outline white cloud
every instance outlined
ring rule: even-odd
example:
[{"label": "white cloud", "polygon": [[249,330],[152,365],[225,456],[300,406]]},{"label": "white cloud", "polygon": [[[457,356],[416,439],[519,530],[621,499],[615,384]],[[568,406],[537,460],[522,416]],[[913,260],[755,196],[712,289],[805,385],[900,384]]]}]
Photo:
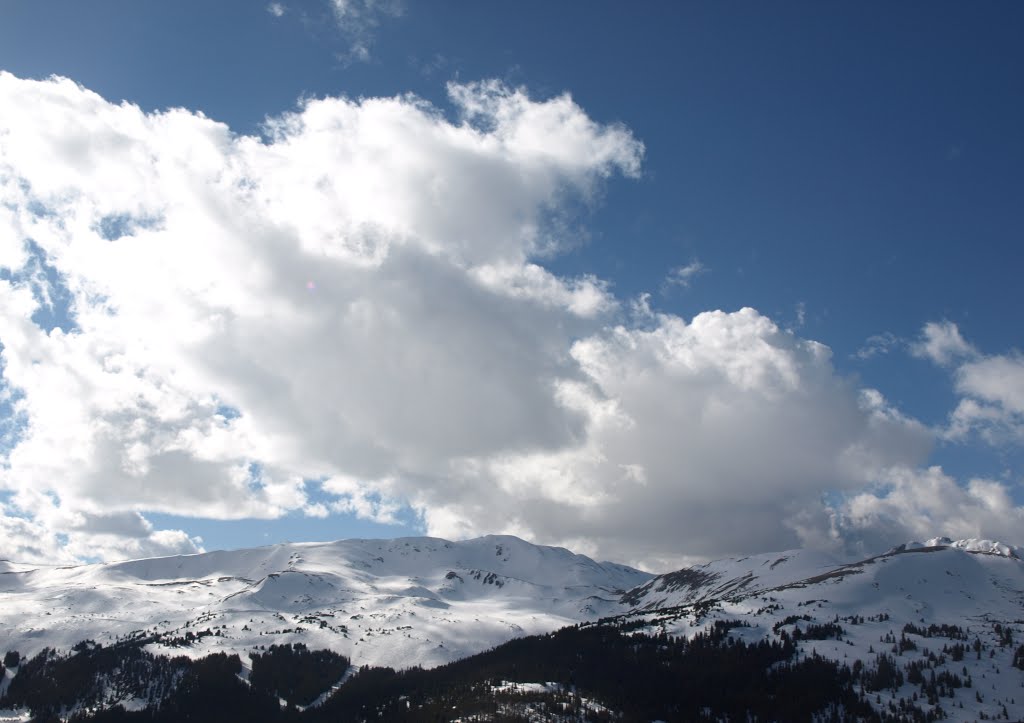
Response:
[{"label": "white cloud", "polygon": [[857,489],[890,465],[920,461],[929,449],[930,432],[890,409],[876,391],[862,397],[833,371],[826,347],[788,334],[750,308],[734,313],[708,312],[688,323],[672,315],[656,315],[652,328],[611,327],[576,342],[571,351],[586,377],[559,387],[563,404],[586,415],[586,434],[578,444],[549,452],[496,456],[464,462],[454,476],[475,482],[406,491],[422,507],[430,531],[442,535],[473,534],[502,525],[539,538],[567,542],[588,539],[604,554],[665,566],[687,556],[790,547],[801,541],[788,519],[807,506],[819,510],[822,489]]},{"label": "white cloud", "polygon": [[695,260],[688,264],[671,269],[665,279],[666,286],[678,286],[684,288],[689,288],[696,276],[706,272],[707,269],[703,263],[698,260]]},{"label": "white cloud", "polygon": [[282,3],[278,2],[271,2],[267,7],[267,11],[274,16],[280,18],[286,13],[287,9]]},{"label": "white cloud", "polygon": [[[938,536],[947,536],[954,539],[979,538],[1018,541],[1024,520],[1024,507],[1015,504],[1009,488],[1002,482],[975,478],[962,485],[938,467],[923,469],[896,467],[884,475],[876,488],[855,494],[830,511],[831,515],[827,530],[817,530],[817,535],[824,535],[862,552],[878,551],[879,544],[894,546],[912,540],[925,540]],[[811,538],[811,530],[803,530]]]},{"label": "white cloud", "polygon": [[951,369],[957,394],[961,397],[949,418],[949,422],[944,434],[950,440],[963,440],[975,433],[992,445],[1024,443],[1024,356],[1016,351],[1000,355],[986,355],[964,340],[957,326],[951,322],[927,323],[922,333],[922,339],[914,347],[915,353]]},{"label": "white cloud", "polygon": [[980,357],[964,363],[955,370],[955,389],[962,397],[951,416],[947,434],[950,439],[961,440],[975,433],[992,445],[1024,443],[1024,358],[1018,353]]},{"label": "white cloud", "polygon": [[922,336],[918,341],[911,345],[911,352],[918,357],[929,359],[935,363],[944,366],[965,358],[970,358],[976,354],[976,350],[961,336],[958,326],[954,322],[944,321],[927,323],[922,331]]},{"label": "white cloud", "polygon": [[[347,512],[386,523],[411,505],[430,534],[453,536],[500,531],[579,546],[600,556],[662,565],[690,556],[786,547],[800,542],[826,491],[855,496],[894,467],[911,468],[925,458],[932,436],[873,390],[860,391],[834,371],[828,348],[785,331],[754,310],[703,313],[689,321],[653,310],[646,295],[623,307],[602,278],[561,278],[543,267],[540,260],[564,247],[573,199],[595,200],[610,175],[638,176],[644,148],[624,127],[596,123],[566,95],[541,102],[494,82],[449,86],[457,123],[416,97],[314,100],[268,124],[266,139],[235,136],[225,125],[182,109],[147,115],[131,104],[114,105],[67,80],[27,81],[0,74],[0,156],[0,258],[14,273],[0,283],[0,328],[4,385],[22,395],[11,401],[26,424],[0,468],[0,487],[12,495],[1,517],[13,555],[108,556],[194,549],[201,543],[178,531],[152,530],[142,515],[149,511],[223,518]],[[28,238],[66,287],[73,323],[52,329],[33,320],[50,280],[22,273],[32,264]]]},{"label": "white cloud", "polygon": [[[268,140],[233,136],[225,126],[183,109],[147,115],[133,105],[114,105],[67,80],[26,81],[0,75],[3,117],[2,194],[9,269],[28,263],[17,242],[32,239],[69,289],[74,327],[47,331],[32,321],[41,299],[17,274],[0,283],[0,320],[5,386],[23,394],[14,406],[28,423],[0,473],[3,487],[16,492],[31,489],[56,494],[62,508],[95,514],[147,510],[218,517],[271,517],[309,507],[303,479],[344,475],[361,479],[440,477],[454,458],[560,447],[582,434],[584,416],[563,406],[551,391],[563,380],[580,376],[567,347],[617,305],[601,280],[557,278],[528,259],[552,248],[549,225],[568,195],[588,195],[612,172],[636,173],[643,147],[623,128],[597,125],[565,95],[541,103],[492,82],[449,88],[467,122],[455,126],[418,98],[320,99],[270,123]],[[345,497],[353,511],[364,512],[366,495]]]},{"label": "white cloud", "polygon": [[802,301],[797,303],[795,308],[796,318],[794,328],[799,329],[805,325],[807,316],[806,303]]},{"label": "white cloud", "polygon": [[897,336],[890,332],[884,332],[881,334],[873,335],[868,338],[861,347],[855,352],[853,356],[861,360],[867,360],[879,356],[887,354],[900,345],[901,341]]},{"label": "white cloud", "polygon": [[0,533],[3,537],[3,558],[17,561],[50,563],[100,559],[118,559],[194,553],[202,550],[202,540],[179,530],[156,530],[139,512],[92,514],[62,509],[50,497],[30,494],[23,495],[19,505],[0,503]]},{"label": "white cloud", "polygon": [[329,0],[338,26],[350,41],[349,59],[366,62],[370,59],[370,49],[373,43],[375,32],[383,19],[400,17],[404,11],[403,3],[399,0]]},{"label": "white cloud", "polygon": [[395,524],[403,505],[399,500],[382,497],[380,490],[395,488],[395,480],[391,478],[376,480],[370,483],[340,473],[322,482],[322,490],[338,498],[331,505],[331,511],[354,514],[360,518],[383,524]]},{"label": "white cloud", "polygon": [[1024,358],[1019,354],[1013,354],[992,356],[968,362],[962,365],[957,371],[957,388],[960,392],[999,406],[1009,414],[1020,415],[1024,414]]}]

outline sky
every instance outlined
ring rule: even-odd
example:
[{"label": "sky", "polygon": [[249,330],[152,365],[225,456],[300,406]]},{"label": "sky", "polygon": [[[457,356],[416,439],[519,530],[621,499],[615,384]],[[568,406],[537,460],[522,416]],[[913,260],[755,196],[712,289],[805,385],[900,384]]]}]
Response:
[{"label": "sky", "polygon": [[508,534],[658,571],[718,556],[807,547],[870,554],[911,539],[980,537],[1024,544],[1024,378],[1020,278],[1024,262],[1024,7],[1017,3],[820,3],[404,2],[400,0],[283,0],[276,2],[4,0],[0,16],[0,558],[67,563],[340,538]]}]

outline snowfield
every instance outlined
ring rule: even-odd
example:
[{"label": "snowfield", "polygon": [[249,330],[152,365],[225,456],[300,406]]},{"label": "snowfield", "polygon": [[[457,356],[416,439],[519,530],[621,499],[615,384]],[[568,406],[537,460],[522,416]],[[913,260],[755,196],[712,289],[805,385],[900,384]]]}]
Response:
[{"label": "snowfield", "polygon": [[437,665],[476,653],[514,637],[550,631],[580,621],[628,611],[620,600],[622,593],[653,576],[622,565],[598,562],[560,548],[536,546],[511,536],[490,536],[462,542],[425,538],[286,544],[254,549],[68,567],[35,567],[5,563],[0,573],[0,650],[16,650],[31,657],[45,647],[67,649],[85,638],[106,644],[126,635],[156,635],[160,640],[149,647],[154,652],[199,657],[217,651],[240,653],[244,662],[252,646],[300,641],[310,648],[331,648],[358,663],[400,668]]},{"label": "snowfield", "polygon": [[[1013,666],[1015,655],[1024,667],[1024,605],[1024,563],[1020,548],[994,541],[936,539],[907,545],[855,562],[804,550],[725,559],[657,576],[614,563],[600,563],[560,548],[537,546],[510,536],[491,536],[460,542],[423,538],[278,545],[264,548],[71,567],[42,567],[0,562],[0,651],[17,650],[30,657],[45,647],[67,649],[87,638],[106,644],[125,637],[145,639],[151,652],[199,657],[216,652],[238,653],[246,667],[253,647],[301,642],[311,649],[330,648],[350,658],[354,666],[431,667],[471,655],[517,637],[611,616],[649,632],[689,637],[721,620],[741,623],[728,634],[750,641],[787,638],[796,642],[801,656],[822,656],[852,667],[857,660],[869,669],[888,656],[903,674],[903,683],[871,694],[869,702],[881,712],[894,712],[902,698],[927,711],[940,706],[947,720],[1024,720],[1024,669]],[[941,684],[934,702],[921,697],[921,674],[960,684]],[[23,720],[19,711],[2,711],[1,719]]]},{"label": "snowfield", "polygon": [[[923,543],[909,543],[879,556],[845,564],[818,553],[798,551],[722,560],[656,577],[624,596],[635,608],[632,618],[647,621],[646,629],[688,637],[719,620],[741,621],[745,626],[733,629],[734,636],[754,641],[784,632],[805,634],[814,626],[836,625],[839,629],[817,628],[820,639],[804,639],[799,642],[802,655],[819,655],[851,666],[856,659],[871,664],[882,654],[891,655],[901,670],[932,661],[924,675],[951,673],[971,682],[971,687],[957,688],[938,702],[949,720],[975,721],[984,714],[992,719],[1024,721],[1024,670],[1012,666],[1014,654],[1024,642],[1024,563],[1016,547],[990,541],[936,538]],[[907,680],[900,687],[874,695],[871,701],[879,711],[890,710],[903,698],[928,711],[932,707],[914,697],[920,688]],[[959,644],[968,649],[959,661],[951,650]]]}]

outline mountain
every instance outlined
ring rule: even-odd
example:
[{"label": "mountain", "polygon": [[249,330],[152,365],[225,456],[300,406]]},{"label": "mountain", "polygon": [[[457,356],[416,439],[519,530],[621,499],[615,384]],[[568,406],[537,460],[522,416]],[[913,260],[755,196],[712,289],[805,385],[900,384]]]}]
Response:
[{"label": "mountain", "polygon": [[[800,550],[720,560],[655,577],[624,594],[620,601],[633,609],[623,617],[637,629],[687,638],[716,624],[738,625],[735,635],[741,640],[790,639],[798,644],[798,656],[812,654],[841,664],[890,667],[898,677],[875,692],[872,700],[878,711],[898,711],[901,701],[909,701],[927,713],[939,707],[950,720],[1024,719],[1024,561],[1019,548],[993,541],[935,538],[924,543],[912,542],[867,559],[844,563],[821,553]],[[940,688],[949,696],[928,695],[921,685],[937,691],[936,679],[946,681]]]},{"label": "mountain", "polygon": [[126,636],[146,637],[153,652],[199,657],[214,652],[245,653],[255,645],[300,642],[313,649],[331,648],[360,665],[432,666],[458,659],[518,636],[549,631],[571,624],[629,610],[620,601],[623,592],[651,578],[651,574],[613,563],[599,563],[561,548],[538,546],[510,536],[489,536],[461,542],[422,537],[387,540],[348,540],[329,543],[290,543],[261,548],[78,566],[42,567],[9,564],[0,570],[0,650],[17,650],[28,657],[47,647],[67,649],[87,638],[106,645]]},{"label": "mountain", "polygon": [[1024,566],[1016,548],[992,541],[936,538],[925,543],[911,542],[877,556],[847,563],[820,552],[801,550],[724,559],[658,576],[625,593],[621,601],[636,610],[660,609],[711,601],[738,603],[771,595],[784,610],[790,604],[808,605],[811,598],[829,597],[817,602],[837,614],[861,613],[869,605],[900,616],[955,615],[981,610],[994,619],[1020,617],[1024,575]]},{"label": "mountain", "polygon": [[[23,663],[6,671],[3,685],[23,707],[59,693],[40,693],[40,680],[93,681],[61,703],[62,714],[116,705],[164,710],[162,721],[185,715],[182,701],[202,698],[181,680],[207,681],[207,700],[246,700],[253,709],[283,701],[311,708],[295,720],[337,719],[376,715],[411,720],[456,719],[469,709],[486,719],[560,720],[566,706],[583,719],[600,720],[617,713],[625,720],[733,720],[744,711],[769,719],[872,720],[1024,720],[1024,562],[1020,548],[994,541],[936,539],[906,545],[857,561],[805,550],[723,559],[657,576],[503,535],[458,542],[421,538],[282,545],[256,549],[72,567],[0,567],[0,650],[19,650]],[[786,689],[802,701],[803,708],[785,698]],[[127,680],[122,670],[144,671]]]}]

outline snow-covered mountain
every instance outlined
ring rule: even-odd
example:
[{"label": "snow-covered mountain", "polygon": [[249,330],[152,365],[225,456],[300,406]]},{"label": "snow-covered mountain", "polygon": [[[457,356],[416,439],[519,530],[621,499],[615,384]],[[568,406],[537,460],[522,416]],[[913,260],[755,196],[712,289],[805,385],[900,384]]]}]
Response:
[{"label": "snow-covered mountain", "polygon": [[802,550],[723,559],[657,576],[627,592],[621,601],[637,611],[665,609],[714,601],[729,605],[769,596],[785,609],[787,602],[806,606],[811,599],[838,614],[863,614],[868,607],[910,619],[928,616],[984,614],[984,619],[1013,620],[1024,615],[1024,564],[1015,547],[992,541],[936,538],[925,543],[911,542],[867,559],[847,563],[825,553]]},{"label": "snow-covered mountain", "polygon": [[883,668],[896,673],[891,683],[859,688],[866,701],[881,713],[900,716],[905,705],[951,720],[1024,719],[1024,557],[1020,548],[994,541],[937,539],[910,543],[863,560],[845,560],[806,550],[724,559],[658,576],[504,535],[459,542],[422,538],[280,545],[256,549],[70,567],[42,567],[0,562],[0,651],[17,650],[30,657],[46,646],[67,650],[86,638],[105,644],[137,637],[150,652],[199,657],[215,652],[237,653],[246,667],[254,647],[301,642],[311,650],[330,648],[358,665],[431,666],[459,659],[519,636],[548,632],[573,623],[609,618],[617,629],[691,637],[725,622],[731,636],[751,643],[761,640],[796,644],[797,657],[818,656],[874,674]]},{"label": "snow-covered mountain", "polygon": [[331,648],[357,663],[399,667],[435,665],[470,655],[514,637],[553,630],[577,622],[628,610],[620,601],[623,592],[653,577],[649,574],[618,564],[599,563],[561,548],[538,546],[510,536],[489,536],[461,542],[422,537],[391,540],[348,540],[329,543],[282,544],[270,547],[79,566],[45,567],[0,563],[0,651],[15,650],[29,657],[45,647],[68,649],[85,638],[106,644],[126,635],[157,636],[150,650],[197,657],[218,651],[242,653],[260,644],[301,642],[310,648]]},{"label": "snow-covered mountain", "polygon": [[865,666],[877,665],[880,656],[890,656],[903,682],[870,698],[880,712],[896,712],[902,698],[927,711],[934,708],[923,695],[914,668],[924,666],[923,676],[954,676],[971,687],[948,688],[949,698],[936,700],[949,720],[999,719],[1024,720],[1024,567],[1019,548],[993,541],[935,538],[924,543],[912,542],[867,559],[844,563],[824,554],[801,550],[720,560],[655,577],[626,593],[621,602],[634,608],[627,618],[647,629],[688,637],[720,621],[740,624],[734,634],[746,640],[779,638],[783,633],[796,640],[803,655],[815,654],[849,665],[858,660]]}]

